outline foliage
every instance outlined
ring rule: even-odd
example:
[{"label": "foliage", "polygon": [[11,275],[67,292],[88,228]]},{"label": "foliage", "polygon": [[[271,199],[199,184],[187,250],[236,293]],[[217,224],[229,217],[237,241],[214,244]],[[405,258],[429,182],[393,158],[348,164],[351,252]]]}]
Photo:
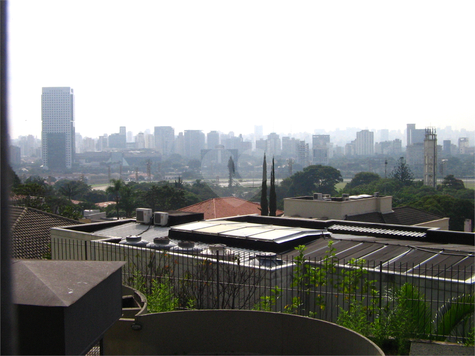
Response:
[{"label": "foliage", "polygon": [[269,215],[272,216],[276,216],[277,204],[276,198],[275,179],[275,162],[273,157],[272,162],[271,175],[270,182],[269,203]]},{"label": "foliage", "polygon": [[455,178],[454,175],[447,175],[444,179],[441,185],[441,188],[444,189],[452,189],[456,190],[465,189],[465,186],[462,180],[460,179]]},{"label": "foliage", "polygon": [[232,156],[230,156],[228,162],[229,179],[228,183],[228,187],[231,188],[232,188],[233,184],[233,177],[235,174],[235,165]]},{"label": "foliage", "polygon": [[91,187],[82,181],[78,180],[73,180],[64,179],[57,181],[54,185],[54,189],[62,195],[66,196],[70,201],[73,199],[80,200],[88,193],[92,190]]},{"label": "foliage", "polygon": [[435,195],[431,196],[424,196],[414,202],[408,203],[409,206],[450,218],[449,225],[449,229],[463,231],[465,219],[473,219],[475,213],[473,200],[465,199],[458,199],[448,195]]},{"label": "foliage", "polygon": [[120,217],[119,212],[120,206],[119,208],[120,197],[121,199],[120,193],[121,189],[124,184],[124,183],[121,179],[117,180],[115,179],[111,179],[110,183],[112,184],[111,186],[107,187],[106,192],[107,194],[112,195],[114,196],[114,200],[116,204],[117,219],[118,218]]},{"label": "foliage", "polygon": [[409,185],[413,182],[414,178],[414,176],[411,170],[403,157],[400,157],[400,158],[397,163],[397,164],[393,169],[390,175],[390,177],[399,181],[405,185]]},{"label": "foliage", "polygon": [[435,333],[439,335],[449,335],[453,332],[457,325],[464,323],[474,312],[474,308],[475,304],[474,295],[472,294],[467,295],[463,294],[449,300],[438,310],[434,319],[435,329]]},{"label": "foliage", "polygon": [[267,189],[267,171],[266,156],[264,153],[263,166],[263,172],[261,190],[261,197],[260,201],[261,209],[261,215],[263,216],[267,216],[269,212],[268,208]]},{"label": "foliage", "polygon": [[129,282],[133,288],[143,293],[147,299],[147,308],[150,313],[156,313],[176,310],[178,307],[178,299],[175,295],[171,284],[168,278],[162,278],[162,281],[152,280],[150,288],[147,288],[147,280],[141,272],[135,269]]},{"label": "foliage", "polygon": [[159,283],[157,280],[153,280],[152,283],[151,293],[147,295],[147,304],[149,312],[154,313],[170,311],[176,310],[178,307],[178,298],[174,294],[173,287],[168,280]]},{"label": "foliage", "polygon": [[283,180],[281,186],[285,191],[285,197],[291,197],[311,195],[315,192],[319,192],[327,194],[336,194],[335,186],[338,182],[342,182],[343,180],[339,171],[333,167],[318,165],[311,165],[296,173],[290,177]]},{"label": "foliage", "polygon": [[371,184],[371,183],[379,181],[381,178],[378,174],[370,172],[358,172],[353,178],[347,185],[345,188],[348,189],[354,188],[358,186]]},{"label": "foliage", "polygon": [[276,286],[270,290],[271,295],[265,295],[260,297],[260,301],[253,307],[253,310],[268,311],[272,311],[272,309],[276,304],[282,293],[282,289],[277,286]]},{"label": "foliage", "polygon": [[439,310],[434,318],[424,295],[419,291],[417,287],[409,283],[405,283],[399,289],[388,290],[386,297],[387,304],[378,309],[374,305],[365,306],[362,300],[357,300],[354,296],[350,301],[348,310],[341,310],[337,322],[341,325],[352,329],[372,339],[381,347],[389,343],[391,339],[396,341],[398,354],[408,354],[411,338],[419,338],[428,339],[430,334],[441,335],[436,338],[442,340],[456,331],[458,326],[473,315],[474,309],[474,300],[473,295],[463,295],[447,301]]},{"label": "foliage", "polygon": [[[464,219],[473,219],[474,213],[474,190],[464,188],[456,183],[455,184],[450,176],[445,182],[436,189],[425,185],[420,181],[416,181],[410,184],[405,185],[401,182],[393,178],[387,179],[381,179],[365,185],[361,185],[351,188],[345,187],[344,191],[350,194],[372,194],[377,191],[385,195],[393,195],[393,207],[410,206],[424,211],[433,213],[441,216],[450,218],[449,227],[452,230],[464,231]],[[457,188],[453,188],[454,183]]]}]

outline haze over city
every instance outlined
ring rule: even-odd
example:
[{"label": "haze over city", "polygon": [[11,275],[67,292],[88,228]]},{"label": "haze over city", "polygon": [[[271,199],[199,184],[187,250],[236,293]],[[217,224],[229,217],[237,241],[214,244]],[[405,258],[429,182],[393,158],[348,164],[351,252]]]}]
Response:
[{"label": "haze over city", "polygon": [[242,133],[252,133],[255,125],[262,125],[266,134],[273,132],[289,134],[344,128],[404,130],[407,123],[416,123],[418,128],[451,126],[455,130],[475,130],[475,65],[475,48],[471,45],[475,26],[473,19],[475,4],[471,1],[447,2],[427,1],[390,3],[373,1],[345,2],[219,1],[177,2],[140,1],[132,4],[122,1],[45,1],[10,1],[10,133],[12,137],[31,134],[39,137],[41,133],[41,87],[74,87],[76,132],[91,137],[117,132],[120,125],[136,133],[158,126],[171,125],[178,132],[189,129]]}]

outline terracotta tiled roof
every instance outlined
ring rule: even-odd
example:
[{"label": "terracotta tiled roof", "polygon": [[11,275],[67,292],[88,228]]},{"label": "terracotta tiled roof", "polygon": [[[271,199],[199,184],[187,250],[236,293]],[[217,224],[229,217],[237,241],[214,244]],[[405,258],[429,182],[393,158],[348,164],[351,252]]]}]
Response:
[{"label": "terracotta tiled roof", "polygon": [[116,202],[114,201],[105,201],[107,202],[103,202],[95,203],[95,206],[102,208],[108,207],[110,205],[116,204]]},{"label": "terracotta tiled roof", "polygon": [[[204,220],[228,217],[240,215],[259,214],[261,213],[259,203],[250,202],[243,199],[232,197],[223,197],[219,198],[213,198],[178,210],[185,212],[193,212],[204,213]],[[283,215],[282,211],[278,210],[277,213],[278,216]]]},{"label": "terracotta tiled roof", "polygon": [[397,208],[393,208],[393,212],[385,214],[382,214],[377,212],[348,216],[346,220],[362,222],[381,223],[403,225],[415,225],[435,220],[441,219],[443,217],[438,215],[420,210],[415,208],[409,207],[399,207]]},{"label": "terracotta tiled roof", "polygon": [[57,215],[45,212],[38,209],[12,206],[10,208],[10,218],[12,245],[12,257],[26,259],[40,259],[45,257],[49,253],[50,245],[50,227],[67,226],[79,224],[78,221],[70,219]]}]

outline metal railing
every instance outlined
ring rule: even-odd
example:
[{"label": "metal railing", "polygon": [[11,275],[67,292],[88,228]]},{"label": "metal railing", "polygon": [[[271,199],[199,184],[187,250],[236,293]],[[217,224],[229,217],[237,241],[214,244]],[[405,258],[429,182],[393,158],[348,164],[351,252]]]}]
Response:
[{"label": "metal railing", "polygon": [[[423,269],[418,264],[373,262],[338,259],[334,256],[310,260],[303,255],[293,258],[284,255],[268,254],[244,250],[229,250],[203,254],[203,251],[187,250],[168,251],[118,244],[116,240],[104,241],[84,241],[64,239],[52,239],[52,255],[54,259],[113,261],[126,261],[123,271],[123,283],[147,293],[152,293],[154,283],[167,284],[177,302],[178,308],[211,309],[253,309],[292,313],[340,323],[343,317],[357,317],[356,313],[364,313],[368,323],[399,317],[418,324],[417,336],[423,338],[446,339],[453,341],[462,341],[474,327],[473,303],[474,289],[473,277],[475,272],[473,266],[430,265],[426,262]],[[438,326],[443,317],[446,325],[453,324],[450,328]],[[413,314],[404,316],[404,312]]]}]

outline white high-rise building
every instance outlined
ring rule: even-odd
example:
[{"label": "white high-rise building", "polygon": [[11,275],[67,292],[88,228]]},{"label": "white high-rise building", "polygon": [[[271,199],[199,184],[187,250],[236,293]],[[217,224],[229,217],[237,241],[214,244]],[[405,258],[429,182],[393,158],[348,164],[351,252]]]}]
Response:
[{"label": "white high-rise building", "polygon": [[69,87],[42,87],[42,155],[43,165],[45,169],[64,171],[71,168],[74,160],[75,148],[75,131],[74,98],[73,89]]},{"label": "white high-rise building", "polygon": [[371,131],[367,130],[363,130],[356,133],[356,140],[354,141],[355,149],[355,154],[358,155],[362,156],[373,155],[374,153],[374,133]]}]

